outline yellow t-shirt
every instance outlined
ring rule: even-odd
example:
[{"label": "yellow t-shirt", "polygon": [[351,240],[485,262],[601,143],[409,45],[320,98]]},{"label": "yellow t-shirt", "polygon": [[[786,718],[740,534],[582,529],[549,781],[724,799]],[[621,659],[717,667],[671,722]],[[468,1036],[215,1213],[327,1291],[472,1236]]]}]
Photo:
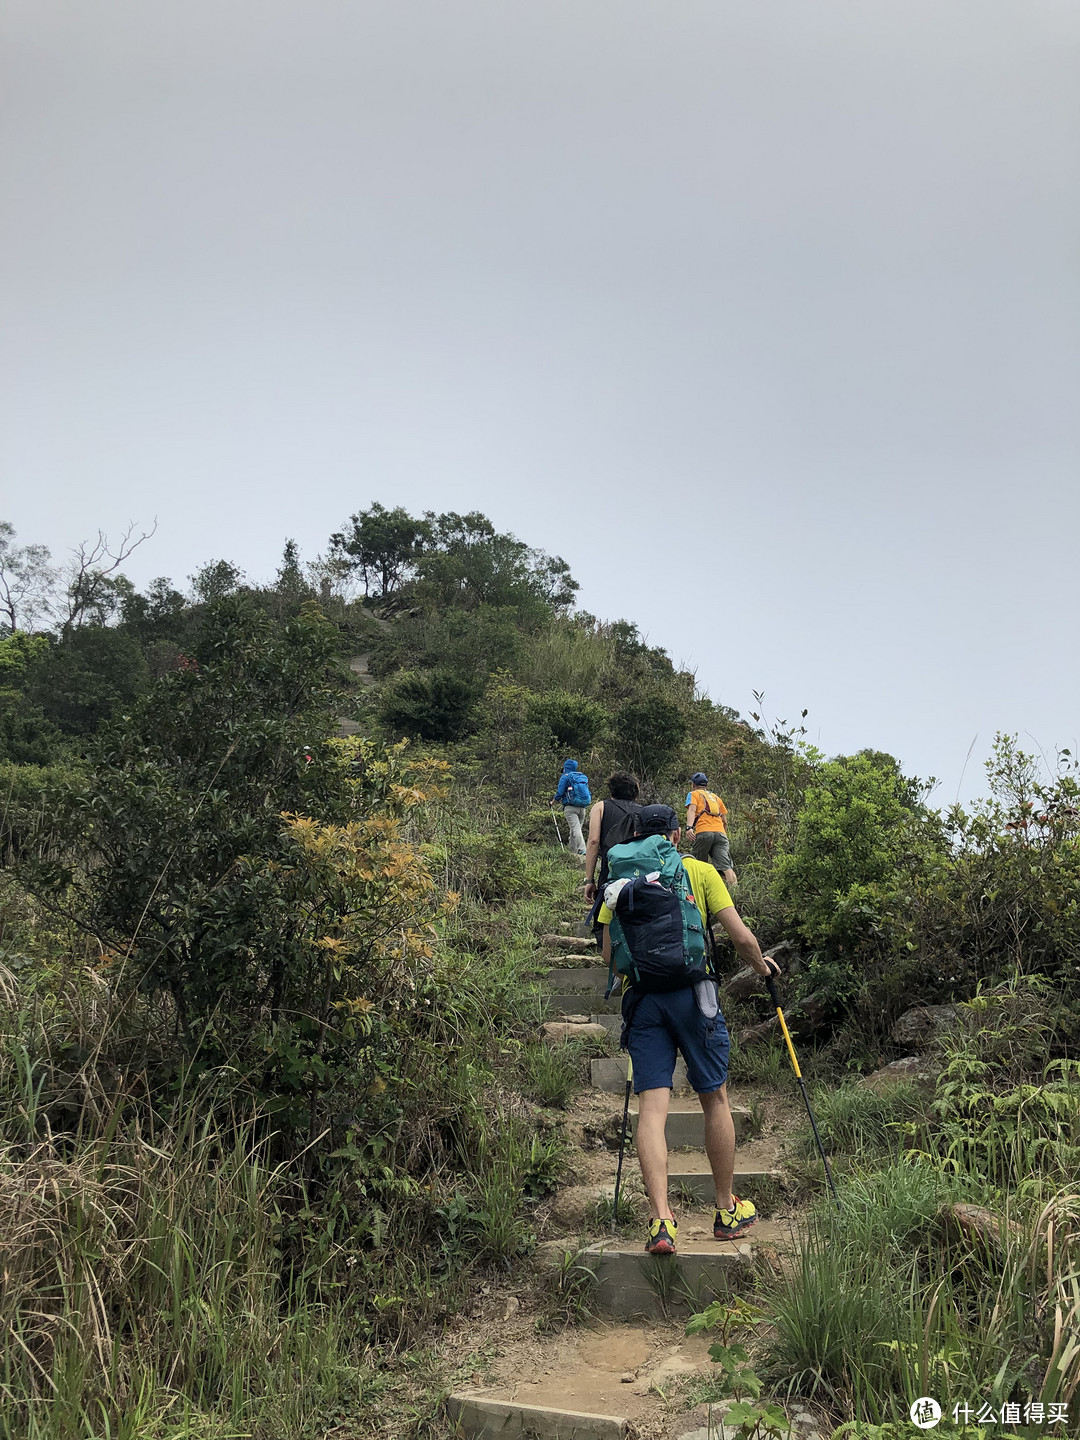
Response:
[{"label": "yellow t-shirt", "polygon": [[[682,863],[689,879],[693,896],[706,926],[724,909],[732,907],[733,903],[723,878],[711,863],[697,860],[689,856],[683,856]],[[606,926],[612,920],[612,912],[606,904],[602,904],[597,916],[597,922]]]},{"label": "yellow t-shirt", "polygon": [[[701,787],[691,790],[688,804],[690,811],[690,828],[694,828],[697,833],[711,833],[715,832],[726,833],[725,819],[727,812],[727,808],[722,799],[713,793]],[[717,813],[712,813],[711,807],[715,801]]]}]

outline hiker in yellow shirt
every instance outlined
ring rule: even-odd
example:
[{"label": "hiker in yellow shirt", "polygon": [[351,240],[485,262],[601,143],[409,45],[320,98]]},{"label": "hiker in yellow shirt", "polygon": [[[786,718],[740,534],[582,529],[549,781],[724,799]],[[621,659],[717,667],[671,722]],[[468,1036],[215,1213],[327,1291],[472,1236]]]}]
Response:
[{"label": "hiker in yellow shirt", "polygon": [[691,779],[691,789],[687,796],[686,837],[693,845],[693,857],[697,860],[711,863],[723,876],[727,886],[734,887],[738,880],[732,865],[725,820],[727,808],[720,797],[707,789],[708,779],[704,772],[696,772]]},{"label": "hiker in yellow shirt", "polygon": [[[621,1045],[629,1051],[633,1066],[633,1085],[640,1104],[636,1144],[644,1185],[650,1204],[650,1227],[645,1252],[659,1256],[676,1253],[677,1227],[668,1196],[666,1124],[677,1051],[685,1058],[688,1079],[704,1111],[705,1146],[715,1185],[714,1239],[733,1240],[757,1219],[754,1204],[734,1194],[735,1132],[727,1094],[729,1038],[720,1006],[717,980],[713,977],[660,993],[637,987],[627,979],[623,991]],[[742,959],[764,978],[780,972],[775,960],[763,956],[757,939],[740,917],[715,866],[684,856],[680,859],[705,929],[719,923]],[[664,804],[643,807],[637,817],[639,837],[658,836],[677,847],[679,832],[676,813]],[[597,918],[603,928],[605,961],[612,962],[612,911],[607,902],[625,881],[609,885]]]}]

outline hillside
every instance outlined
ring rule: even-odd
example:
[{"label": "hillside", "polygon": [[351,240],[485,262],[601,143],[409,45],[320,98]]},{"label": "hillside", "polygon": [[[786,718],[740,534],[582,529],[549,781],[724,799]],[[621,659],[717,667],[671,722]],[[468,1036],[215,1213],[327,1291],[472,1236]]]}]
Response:
[{"label": "hillside", "polygon": [[[1080,1193],[1080,800],[1073,756],[1060,754],[1052,773],[1000,736],[980,806],[934,811],[924,785],[879,751],[827,758],[805,743],[803,726],[721,704],[629,624],[580,613],[568,567],[472,514],[411,515],[377,505],[354,515],[307,566],[289,541],[273,584],[252,585],[226,560],[205,565],[185,594],[164,577],[139,594],[105,552],[66,578],[4,527],[1,580],[11,601],[0,643],[0,782],[5,792],[0,879],[0,1255],[5,1437],[426,1436],[491,1433],[462,1409],[464,1392],[519,1406],[524,1366],[552,1409],[563,1390],[634,1395],[617,1411],[645,1437],[715,1434],[725,1406],[758,1403],[746,1435],[778,1434],[777,1404],[801,1432],[883,1439],[910,1433],[906,1408],[918,1394],[1045,1408],[1012,1432],[1047,1434],[1051,1406],[1080,1405]],[[601,796],[610,770],[635,770],[647,797],[681,808],[691,772],[704,769],[728,804],[739,913],[785,964],[784,1001],[840,1188],[840,1214],[831,1205],[768,999],[722,952],[743,1174],[762,1201],[757,1239],[724,1262],[682,1263],[692,1293],[626,1298],[622,1276],[645,1220],[640,1184],[612,1214],[621,1063],[591,967],[572,958],[585,916],[578,868],[547,810],[563,760],[572,754]],[[680,1165],[688,1231],[701,1204],[692,1136]],[[679,1336],[692,1310],[724,1351]]]}]

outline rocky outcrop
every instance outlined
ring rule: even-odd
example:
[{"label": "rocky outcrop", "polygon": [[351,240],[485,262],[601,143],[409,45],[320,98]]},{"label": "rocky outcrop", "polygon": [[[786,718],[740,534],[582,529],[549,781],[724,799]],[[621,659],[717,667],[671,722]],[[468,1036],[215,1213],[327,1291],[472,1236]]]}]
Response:
[{"label": "rocky outcrop", "polygon": [[[784,1014],[793,1037],[806,1037],[813,1034],[825,1024],[828,1017],[828,1007],[823,997],[815,994],[802,998],[789,1009],[784,1005]],[[774,1013],[766,1021],[738,1032],[736,1037],[739,1045],[745,1047],[760,1041],[779,1028],[778,1016]]]},{"label": "rocky outcrop", "polygon": [[930,1043],[936,1040],[945,1032],[955,1026],[957,1018],[957,1008],[951,1004],[915,1006],[903,1013],[894,1024],[890,1033],[892,1039],[898,1046],[913,1050],[923,1050]]},{"label": "rocky outcrop", "polygon": [[763,978],[751,966],[745,966],[733,974],[723,985],[723,993],[730,998],[738,1000],[748,999],[752,996],[766,994]]},{"label": "rocky outcrop", "polygon": [[902,1082],[922,1084],[932,1084],[935,1078],[933,1068],[925,1058],[920,1055],[911,1055],[892,1061],[869,1075],[862,1077],[859,1082],[862,1087],[877,1091]]}]

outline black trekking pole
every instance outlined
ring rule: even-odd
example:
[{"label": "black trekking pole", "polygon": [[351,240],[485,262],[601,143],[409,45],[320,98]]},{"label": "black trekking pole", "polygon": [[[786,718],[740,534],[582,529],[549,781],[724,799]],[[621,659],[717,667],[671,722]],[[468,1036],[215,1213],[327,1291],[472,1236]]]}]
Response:
[{"label": "black trekking pole", "polygon": [[829,1188],[837,1210],[841,1212],[841,1206],[829,1164],[818,1129],[791,1037],[781,1005],[774,975],[770,974],[763,978],[776,1011],[795,1075],[799,1084],[818,1150],[822,1159]]},{"label": "black trekking pole", "polygon": [[623,1162],[625,1150],[627,1126],[632,1085],[632,1060],[628,1055],[624,1103],[614,1197],[613,1214],[611,1230],[614,1236],[617,1228],[619,1217],[619,1203]]}]

